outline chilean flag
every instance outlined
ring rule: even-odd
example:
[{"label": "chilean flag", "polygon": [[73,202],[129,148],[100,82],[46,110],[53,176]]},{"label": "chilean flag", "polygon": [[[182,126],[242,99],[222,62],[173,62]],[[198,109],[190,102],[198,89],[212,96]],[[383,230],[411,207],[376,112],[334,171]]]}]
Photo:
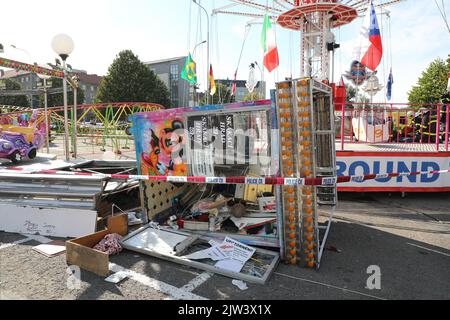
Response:
[{"label": "chilean flag", "polygon": [[373,2],[371,1],[368,14],[366,16],[365,21],[361,30],[360,39],[360,45],[357,51],[359,58],[361,58],[360,62],[368,68],[373,71],[378,67],[382,59],[383,53],[383,48],[381,34]]}]

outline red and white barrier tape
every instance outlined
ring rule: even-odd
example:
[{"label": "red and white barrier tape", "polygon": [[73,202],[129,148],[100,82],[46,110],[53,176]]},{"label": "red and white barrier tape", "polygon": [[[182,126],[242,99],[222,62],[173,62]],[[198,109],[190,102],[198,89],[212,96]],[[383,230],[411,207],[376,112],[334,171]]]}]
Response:
[{"label": "red and white barrier tape", "polygon": [[378,174],[351,176],[331,177],[309,178],[260,177],[204,177],[182,176],[150,176],[140,175],[118,174],[102,174],[68,171],[44,170],[34,171],[11,167],[4,170],[0,170],[0,174],[10,174],[13,172],[24,174],[37,174],[82,176],[97,177],[109,179],[150,181],[161,182],[186,183],[209,184],[233,184],[256,185],[273,185],[296,186],[333,186],[342,183],[356,182],[361,183],[368,180],[373,180],[391,178],[404,177],[420,175],[430,175],[450,173],[450,169],[446,170],[423,172],[408,172],[400,173]]}]

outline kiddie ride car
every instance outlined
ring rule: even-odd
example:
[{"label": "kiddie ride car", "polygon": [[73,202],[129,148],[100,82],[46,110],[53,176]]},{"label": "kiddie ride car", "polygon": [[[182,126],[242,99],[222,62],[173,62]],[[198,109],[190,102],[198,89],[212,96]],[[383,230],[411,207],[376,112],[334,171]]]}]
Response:
[{"label": "kiddie ride car", "polygon": [[17,163],[25,159],[33,159],[37,156],[37,151],[45,144],[45,135],[47,131],[42,117],[39,117],[37,111],[34,111],[30,119],[26,114],[18,116],[16,122],[14,116],[0,116],[0,158],[10,159],[13,163]]}]

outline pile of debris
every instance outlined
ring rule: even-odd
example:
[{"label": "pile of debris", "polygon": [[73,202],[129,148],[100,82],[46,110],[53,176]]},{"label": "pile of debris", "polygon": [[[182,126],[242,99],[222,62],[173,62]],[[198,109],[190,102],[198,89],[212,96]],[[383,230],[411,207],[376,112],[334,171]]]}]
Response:
[{"label": "pile of debris", "polygon": [[207,236],[218,241],[223,240],[226,235],[231,235],[247,244],[266,247],[279,248],[276,198],[272,191],[272,186],[234,185],[178,185],[173,183],[159,182],[151,182],[142,184],[144,209],[148,214],[149,219],[163,227]]},{"label": "pile of debris", "polygon": [[190,231],[202,231],[234,233],[245,235],[252,235],[276,237],[277,233],[276,218],[276,206],[274,194],[265,194],[265,197],[258,198],[258,203],[254,203],[238,199],[224,193],[215,193],[206,197],[201,196],[206,193],[206,187],[198,199],[194,196],[194,200],[185,204],[180,203],[175,214],[169,217],[164,223],[175,230],[183,229]]}]

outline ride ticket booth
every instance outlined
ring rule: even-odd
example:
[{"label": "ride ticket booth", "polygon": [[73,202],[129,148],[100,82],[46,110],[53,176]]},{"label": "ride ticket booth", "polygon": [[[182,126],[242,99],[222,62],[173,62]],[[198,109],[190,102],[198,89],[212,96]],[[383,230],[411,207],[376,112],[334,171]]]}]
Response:
[{"label": "ride ticket booth", "polygon": [[132,118],[138,165],[140,175],[154,177],[148,181],[141,182],[141,196],[144,209],[150,221],[158,228],[197,235],[216,242],[228,237],[247,245],[270,249],[279,253],[282,260],[290,264],[315,268],[319,267],[337,199],[334,112],[331,87],[312,79],[306,78],[278,83],[274,95],[271,100],[176,109],[134,114]]}]

